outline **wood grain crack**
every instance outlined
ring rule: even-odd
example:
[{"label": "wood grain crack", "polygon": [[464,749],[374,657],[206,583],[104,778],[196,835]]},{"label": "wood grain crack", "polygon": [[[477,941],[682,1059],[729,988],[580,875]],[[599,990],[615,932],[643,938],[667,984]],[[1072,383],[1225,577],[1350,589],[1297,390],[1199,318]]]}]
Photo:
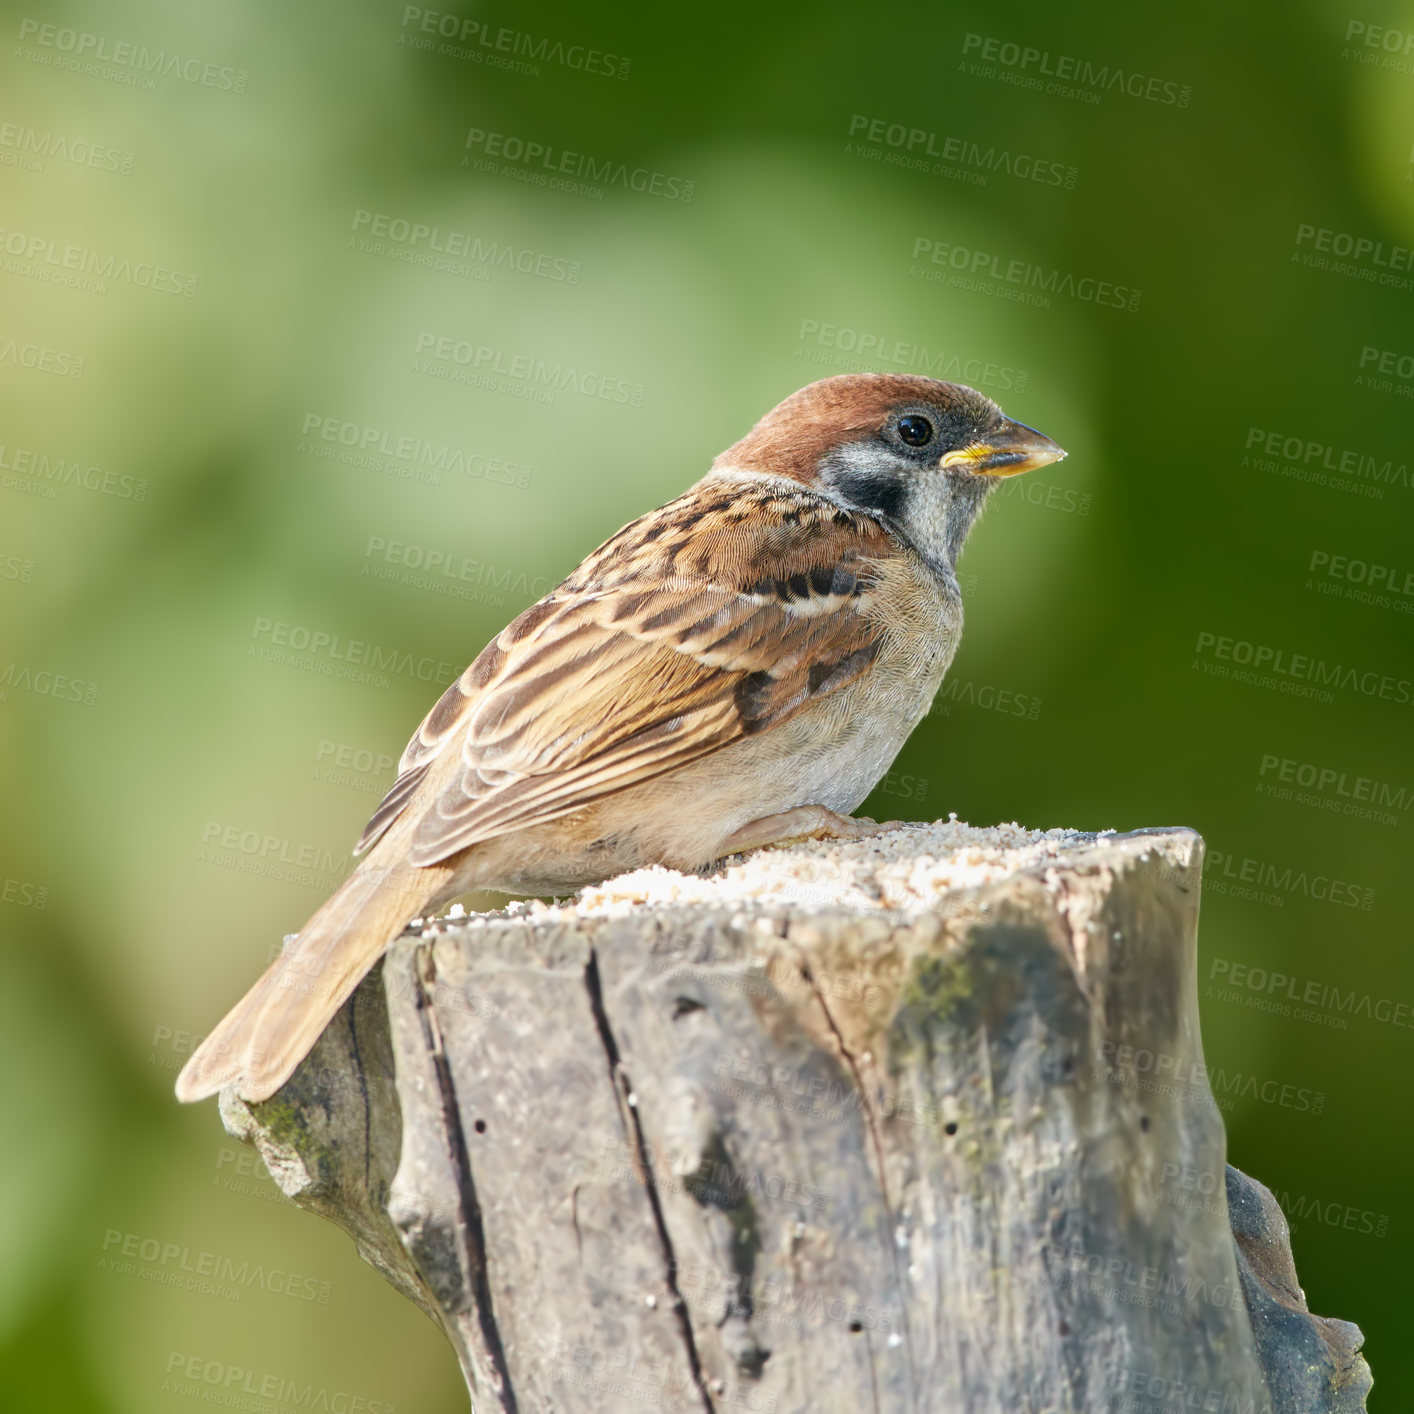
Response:
[{"label": "wood grain crack", "polygon": [[585,980],[593,1015],[605,1052],[612,1082],[620,1098],[620,1111],[629,1134],[640,1175],[646,1193],[665,1262],[665,1278],[680,1331],[692,1380],[707,1414],[715,1414],[715,1405],[706,1386],[686,1304],[677,1283],[677,1261],[665,1218],[640,1120],[631,1098],[633,1090],[605,1009],[597,956],[591,948],[585,970]]}]

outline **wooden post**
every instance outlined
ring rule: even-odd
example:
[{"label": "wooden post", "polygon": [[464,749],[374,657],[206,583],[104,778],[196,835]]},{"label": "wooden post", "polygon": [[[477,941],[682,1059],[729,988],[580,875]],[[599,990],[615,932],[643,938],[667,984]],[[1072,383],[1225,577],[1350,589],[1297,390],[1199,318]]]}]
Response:
[{"label": "wooden post", "polygon": [[285,1090],[261,1106],[221,1097],[228,1129],[256,1143],[286,1194],[346,1227],[366,1258],[440,1323],[457,1350],[477,1411],[938,1411],[1362,1411],[1370,1380],[1357,1327],[1307,1313],[1280,1212],[1267,1190],[1225,1165],[1225,1133],[1203,1069],[1195,978],[1202,839],[1182,829],[1099,836],[949,823],[895,829],[863,841],[763,851],[707,878],[647,870],[589,891],[573,906],[528,905],[409,930],[347,1006]]}]

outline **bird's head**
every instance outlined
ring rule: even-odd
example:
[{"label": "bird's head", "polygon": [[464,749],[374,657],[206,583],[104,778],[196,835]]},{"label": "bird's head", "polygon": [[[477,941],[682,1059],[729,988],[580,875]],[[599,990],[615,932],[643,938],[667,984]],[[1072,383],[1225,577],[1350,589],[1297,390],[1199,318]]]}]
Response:
[{"label": "bird's head", "polygon": [[1067,455],[1057,443],[1031,428],[1008,418],[993,401],[970,387],[912,375],[862,374],[837,376],[808,385],[782,402],[714,461],[714,471],[751,471],[787,477],[815,489],[843,506],[877,519],[887,530],[916,549],[935,568],[951,574],[971,524],[997,479],[1044,466]]}]

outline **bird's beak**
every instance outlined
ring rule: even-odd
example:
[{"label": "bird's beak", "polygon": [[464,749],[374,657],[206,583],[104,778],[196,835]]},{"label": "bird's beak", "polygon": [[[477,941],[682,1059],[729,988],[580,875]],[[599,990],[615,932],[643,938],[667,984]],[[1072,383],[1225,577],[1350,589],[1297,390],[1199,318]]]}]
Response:
[{"label": "bird's beak", "polygon": [[939,468],[992,476],[1009,476],[1036,469],[1064,458],[1068,454],[1055,442],[1029,426],[1007,419],[995,433],[962,449],[949,452],[940,461]]}]

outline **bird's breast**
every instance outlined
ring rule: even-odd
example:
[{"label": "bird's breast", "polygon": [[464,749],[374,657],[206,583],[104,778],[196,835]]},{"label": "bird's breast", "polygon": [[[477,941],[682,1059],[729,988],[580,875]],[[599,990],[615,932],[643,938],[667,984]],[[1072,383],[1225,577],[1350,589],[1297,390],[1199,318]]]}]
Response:
[{"label": "bird's breast", "polygon": [[920,566],[904,562],[887,566],[873,598],[883,630],[880,651],[870,671],[831,698],[810,706],[780,729],[779,755],[792,763],[780,779],[786,796],[780,808],[817,802],[846,814],[854,810],[886,774],[904,743],[928,711],[960,641],[962,618],[960,598]]}]

